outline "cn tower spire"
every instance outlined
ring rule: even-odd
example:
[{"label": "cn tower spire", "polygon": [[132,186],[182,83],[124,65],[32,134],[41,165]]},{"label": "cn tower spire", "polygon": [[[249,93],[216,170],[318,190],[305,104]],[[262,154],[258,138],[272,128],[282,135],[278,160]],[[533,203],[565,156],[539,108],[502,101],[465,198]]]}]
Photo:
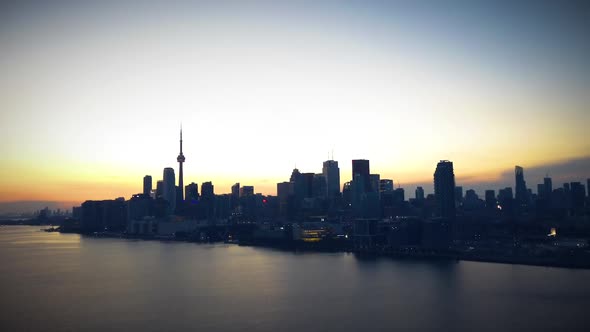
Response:
[{"label": "cn tower spire", "polygon": [[183,164],[185,160],[182,149],[182,125],[181,123],[180,130],[180,152],[177,158],[177,160],[179,164],[179,184],[178,182],[179,188],[179,201],[182,202],[184,201],[184,195],[183,174]]}]

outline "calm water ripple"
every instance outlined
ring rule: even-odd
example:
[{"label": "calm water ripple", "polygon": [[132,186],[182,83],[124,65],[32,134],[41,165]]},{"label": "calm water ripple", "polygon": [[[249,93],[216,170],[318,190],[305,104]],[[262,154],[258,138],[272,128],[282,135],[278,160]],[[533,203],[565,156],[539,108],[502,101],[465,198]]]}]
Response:
[{"label": "calm water ripple", "polygon": [[107,329],[153,331],[191,330],[208,331],[344,331],[409,329],[428,330],[483,330],[506,331],[539,330],[590,330],[590,270],[581,270],[472,262],[439,262],[399,260],[384,258],[367,259],[344,253],[294,253],[261,248],[219,244],[172,243],[84,237],[74,234],[47,233],[28,226],[0,227],[0,331],[101,331]]}]

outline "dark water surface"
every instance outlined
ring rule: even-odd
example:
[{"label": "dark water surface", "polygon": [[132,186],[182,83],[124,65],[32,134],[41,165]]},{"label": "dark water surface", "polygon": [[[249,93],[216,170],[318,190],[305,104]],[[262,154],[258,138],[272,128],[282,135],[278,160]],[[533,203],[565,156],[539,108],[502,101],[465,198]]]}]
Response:
[{"label": "dark water surface", "polygon": [[164,331],[184,330],[217,331],[251,330],[262,331],[350,331],[407,329],[430,330],[492,330],[497,331],[548,330],[590,330],[590,270],[580,270],[472,262],[440,262],[396,260],[386,258],[364,259],[345,253],[292,253],[260,248],[221,244],[207,245],[202,244],[81,237],[75,234],[44,233],[38,227],[18,226],[2,226],[0,232],[0,331],[32,330],[37,331],[119,330]]}]

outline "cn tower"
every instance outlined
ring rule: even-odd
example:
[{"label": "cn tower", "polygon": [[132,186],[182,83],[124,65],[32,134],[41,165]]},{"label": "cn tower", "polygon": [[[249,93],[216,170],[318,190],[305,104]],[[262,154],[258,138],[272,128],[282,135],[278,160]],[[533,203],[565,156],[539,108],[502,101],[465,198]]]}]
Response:
[{"label": "cn tower", "polygon": [[183,164],[185,160],[185,158],[182,151],[182,127],[181,125],[180,132],[180,152],[177,158],[177,160],[179,164],[179,190],[178,190],[180,194],[179,199],[180,202],[184,201],[184,196],[183,175]]}]

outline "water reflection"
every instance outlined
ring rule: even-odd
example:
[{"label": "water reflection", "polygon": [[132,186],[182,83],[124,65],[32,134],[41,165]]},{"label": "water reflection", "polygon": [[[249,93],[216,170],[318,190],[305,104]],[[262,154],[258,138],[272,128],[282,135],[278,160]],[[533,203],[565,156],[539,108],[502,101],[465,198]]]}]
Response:
[{"label": "water reflection", "polygon": [[426,330],[490,329],[511,330],[552,328],[569,330],[589,326],[585,308],[590,304],[590,271],[469,262],[400,260],[359,256],[347,253],[299,253],[223,244],[200,244],[83,237],[73,234],[46,233],[30,227],[5,227],[0,232],[0,285],[11,285],[3,288],[1,320],[12,330],[101,330],[116,327],[127,330],[258,330],[263,331],[332,330],[349,331],[406,328]]}]

